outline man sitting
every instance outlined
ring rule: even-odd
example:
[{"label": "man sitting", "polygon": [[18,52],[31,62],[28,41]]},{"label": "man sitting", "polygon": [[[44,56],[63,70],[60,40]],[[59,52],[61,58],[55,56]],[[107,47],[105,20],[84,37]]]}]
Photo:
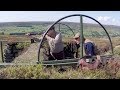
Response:
[{"label": "man sitting", "polygon": [[[83,58],[79,60],[79,65],[81,68],[82,69],[94,69],[98,68],[101,63],[101,60],[99,54],[98,56],[99,53],[96,46],[94,42],[90,40],[83,37],[83,43],[85,55],[86,56],[82,57]],[[77,41],[79,45],[80,43],[80,39],[81,41],[80,35],[81,34],[77,33],[78,37],[76,39],[75,37],[76,43]],[[93,56],[96,56],[96,58],[93,58]]]},{"label": "man sitting", "polygon": [[[78,64],[82,69],[85,68],[89,69],[93,69],[97,68],[100,63],[100,58],[98,55],[96,59],[93,59],[93,56],[96,56],[98,53],[97,49],[93,41],[90,40],[83,37],[83,44],[85,55],[86,56],[82,57],[83,58],[79,60],[79,64]],[[66,57],[73,58],[78,58],[79,54],[78,56],[78,50],[80,47],[80,42],[81,38],[80,37],[80,33],[78,33],[72,38],[74,39],[70,41],[64,49],[65,55],[65,59]]]},{"label": "man sitting", "polygon": [[[78,58],[79,54],[78,56],[78,50],[80,47],[80,42],[81,38],[80,37],[80,33],[77,33],[70,42],[67,43],[66,47],[64,47],[65,57],[68,58],[66,57],[73,58]],[[83,44],[86,57],[87,56],[93,56],[97,55],[97,50],[95,45],[93,41],[90,40],[83,37]]]}]

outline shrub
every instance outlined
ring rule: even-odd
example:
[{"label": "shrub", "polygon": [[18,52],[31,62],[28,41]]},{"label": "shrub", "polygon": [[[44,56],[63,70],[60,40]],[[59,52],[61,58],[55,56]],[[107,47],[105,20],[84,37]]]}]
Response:
[{"label": "shrub", "polygon": [[[116,78],[120,78],[120,73],[117,73],[120,72],[118,69],[118,72],[116,73],[112,72],[115,70],[112,68],[109,67],[111,66],[107,66],[105,69],[89,70],[83,71],[79,69],[66,68],[66,71],[64,72],[58,72],[59,68],[55,68],[53,67],[49,68],[45,68],[40,65],[33,66],[34,65],[30,66],[21,66],[2,68],[0,71],[0,79],[107,79]],[[110,73],[109,69],[112,69]]]},{"label": "shrub", "polygon": [[18,49],[22,49],[30,46],[30,43],[28,42],[21,42],[23,43],[18,43],[17,47]]}]

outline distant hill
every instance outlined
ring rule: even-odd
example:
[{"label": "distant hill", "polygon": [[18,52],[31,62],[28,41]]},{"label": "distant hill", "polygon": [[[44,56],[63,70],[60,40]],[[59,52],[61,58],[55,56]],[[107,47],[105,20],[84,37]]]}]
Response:
[{"label": "distant hill", "polygon": [[[48,22],[42,21],[38,22],[34,21],[32,22],[10,22],[0,23],[0,32],[11,33],[17,33],[15,32],[19,33],[34,32],[34,31],[37,32],[41,32],[46,30],[47,29],[46,26],[51,25],[55,22]],[[95,35],[102,35],[104,34],[104,30],[99,26],[101,25],[96,24],[84,23],[83,26],[84,31],[86,35],[94,35],[91,33],[95,33]],[[120,26],[108,25],[103,25],[107,30],[111,36],[119,36],[120,34]],[[69,26],[73,29],[74,32],[76,32],[80,31],[80,23],[70,22],[60,22],[63,23]],[[63,28],[62,31],[63,29],[63,33],[68,33],[69,30],[66,30],[66,32]]]},{"label": "distant hill", "polygon": [[[39,21],[32,21],[34,22],[30,21],[32,22],[3,22],[5,23],[0,22],[0,27],[13,26],[26,26],[39,25],[45,25],[45,26],[55,23],[53,22]],[[73,25],[74,26],[79,25],[79,23],[71,22],[61,22],[68,25]],[[104,25],[107,29],[108,27],[111,28],[115,28],[120,29],[120,26],[110,25]],[[99,27],[99,25],[97,24],[83,23],[86,25],[84,26],[89,26],[94,27],[92,26],[96,27]]]}]

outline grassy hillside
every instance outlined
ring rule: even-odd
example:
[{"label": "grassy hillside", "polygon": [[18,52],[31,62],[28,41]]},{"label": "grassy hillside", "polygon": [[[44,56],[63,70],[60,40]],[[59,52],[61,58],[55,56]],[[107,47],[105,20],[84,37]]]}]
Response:
[{"label": "grassy hillside", "polygon": [[[16,33],[20,33],[35,32],[42,32],[46,30],[48,28],[45,26],[51,25],[55,22],[10,22],[8,23],[0,23],[0,34],[1,34],[5,33],[4,34]],[[91,36],[96,37],[101,36],[101,37],[106,35],[103,29],[97,24],[92,24],[84,23],[83,27],[85,36]],[[111,36],[120,36],[120,26],[106,25],[103,26],[108,30],[108,31]],[[79,23],[69,22],[61,22],[67,25],[76,33],[76,32],[80,31],[80,25]],[[69,37],[70,35],[71,37],[72,33],[69,28],[63,25],[60,25],[61,32],[66,35],[68,34]],[[56,26],[56,30],[60,30],[58,28],[59,26],[57,25],[59,24],[55,25]]]},{"label": "grassy hillside", "polygon": [[[39,78],[46,79],[107,79],[114,78],[119,79],[120,77],[120,61],[119,63],[120,57],[120,47],[117,47],[117,48],[114,46],[120,45],[120,38],[118,38],[119,35],[120,37],[120,26],[105,25],[105,27],[108,31],[109,33],[112,37],[113,46],[115,47],[114,51],[115,53],[115,59],[117,55],[118,57],[115,62],[111,63],[106,67],[102,69],[92,70],[87,71],[83,71],[78,68],[78,69],[69,68],[65,69],[68,71],[62,73],[57,70],[60,68],[47,68],[40,66],[42,65],[32,66],[22,66],[14,67],[0,68],[0,78],[3,79],[7,79],[5,78],[12,79],[21,79],[19,78],[28,79],[41,79]],[[12,23],[12,22],[10,23],[0,23],[0,33],[2,34],[19,33],[36,32],[40,32],[45,31],[47,26],[52,24],[54,22],[16,22]],[[85,36],[91,36],[93,37],[88,37],[96,43],[101,50],[102,51],[104,51],[105,48],[109,47],[109,45],[108,40],[107,40],[101,37],[106,36],[106,35],[104,31],[100,26],[95,24],[91,24],[85,23],[83,27]],[[22,63],[26,62],[28,63],[32,62],[36,62],[37,59],[38,43],[33,44],[29,45],[31,43],[27,42],[29,43],[20,44],[19,47],[23,46],[28,47],[19,55],[21,56],[16,57],[13,63],[17,63],[22,62]],[[16,35],[13,36],[9,35],[0,35],[0,40],[3,40],[14,39],[14,41],[30,41],[30,38],[27,37],[23,35],[20,36]],[[79,23],[74,23],[62,22],[67,25],[68,25],[72,28],[75,33],[79,31],[80,31]],[[61,29],[60,29],[63,35],[67,36],[72,37],[72,31],[70,31],[66,26],[62,26],[61,24]],[[65,38],[64,41],[64,42],[68,41],[69,38]],[[56,25],[56,30],[60,30],[57,28],[60,26]],[[92,38],[95,37],[97,38]],[[115,35],[116,37],[114,37]],[[117,65],[116,63],[117,61]],[[99,38],[100,37],[102,38]]]}]

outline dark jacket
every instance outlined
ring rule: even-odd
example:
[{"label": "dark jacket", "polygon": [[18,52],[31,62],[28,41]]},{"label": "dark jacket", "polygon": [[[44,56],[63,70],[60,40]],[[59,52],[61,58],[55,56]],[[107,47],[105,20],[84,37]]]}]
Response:
[{"label": "dark jacket", "polygon": [[78,58],[78,49],[80,46],[80,45],[73,41],[69,41],[71,42],[68,42],[64,48],[64,54],[66,59],[69,58]]},{"label": "dark jacket", "polygon": [[86,56],[92,56],[96,55],[95,50],[95,44],[91,41],[87,39],[86,39],[84,43],[84,48]]}]

